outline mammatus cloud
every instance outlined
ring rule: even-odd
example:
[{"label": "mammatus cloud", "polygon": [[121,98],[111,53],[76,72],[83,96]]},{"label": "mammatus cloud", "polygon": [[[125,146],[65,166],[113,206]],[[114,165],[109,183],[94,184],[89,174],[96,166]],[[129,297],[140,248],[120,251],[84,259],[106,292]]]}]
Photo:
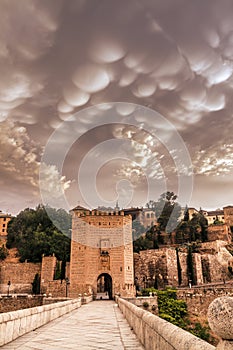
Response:
[{"label": "mammatus cloud", "polygon": [[[41,147],[30,139],[25,127],[18,125],[16,125],[12,122],[5,121],[1,123],[0,150],[1,148],[0,159],[1,186],[5,190],[6,194],[13,185],[11,192],[17,194],[21,191],[27,198],[29,193],[33,201],[41,202],[39,190],[39,175],[40,159],[42,152]],[[58,189],[64,191],[69,188],[70,182],[66,180],[64,176],[59,176],[58,172],[54,166],[46,166],[47,182],[43,183],[45,189],[46,187],[48,192],[54,195]],[[13,187],[14,183],[16,183],[17,187]]]},{"label": "mammatus cloud", "polygon": [[[195,174],[205,179],[207,188],[211,177],[220,177],[223,181],[232,171],[232,128],[233,50],[232,46],[233,34],[233,26],[232,17],[233,5],[230,0],[185,1],[158,1],[146,0],[142,2],[136,0],[118,1],[106,0],[100,1],[29,0],[20,2],[16,0],[2,0],[0,4],[0,72],[1,76],[0,89],[0,111],[2,152],[6,158],[2,158],[1,175],[5,185],[24,196],[25,191],[38,194],[38,169],[42,152],[51,133],[74,114],[85,108],[98,104],[123,101],[148,107],[159,112],[176,127],[188,148],[191,155]],[[134,179],[135,185],[146,170],[155,178],[167,178],[174,169],[174,162],[166,162],[166,150],[158,145],[147,147],[150,141],[144,140],[144,145],[138,142],[133,127],[122,130],[116,127],[113,133],[116,138],[122,131],[130,142],[131,147],[125,146],[124,153],[135,161],[122,164],[113,175]],[[51,176],[56,179],[55,183],[62,182],[65,187],[70,183],[70,189],[76,180],[70,172],[61,181],[62,174],[55,168],[50,168]],[[132,106],[119,106],[119,115],[126,118],[132,111]],[[86,150],[94,139],[98,144],[99,136],[97,132],[92,134],[92,140],[85,139]],[[84,118],[79,127],[85,133],[87,120],[91,122],[90,118]],[[169,130],[164,130],[165,136],[170,137]],[[151,119],[152,128],[157,127]],[[63,141],[61,137],[60,145],[62,149]],[[20,140],[14,145],[14,139]],[[92,115],[94,121],[97,115]]]}]

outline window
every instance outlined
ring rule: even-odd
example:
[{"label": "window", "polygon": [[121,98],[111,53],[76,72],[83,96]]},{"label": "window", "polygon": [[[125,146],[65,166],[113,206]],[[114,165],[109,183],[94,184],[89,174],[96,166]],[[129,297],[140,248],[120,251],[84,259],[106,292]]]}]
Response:
[{"label": "window", "polygon": [[5,224],[3,224],[3,227],[5,227]]},{"label": "window", "polygon": [[3,221],[6,221],[6,217],[4,217]]},{"label": "window", "polygon": [[2,232],[5,232],[5,229],[2,229]]}]

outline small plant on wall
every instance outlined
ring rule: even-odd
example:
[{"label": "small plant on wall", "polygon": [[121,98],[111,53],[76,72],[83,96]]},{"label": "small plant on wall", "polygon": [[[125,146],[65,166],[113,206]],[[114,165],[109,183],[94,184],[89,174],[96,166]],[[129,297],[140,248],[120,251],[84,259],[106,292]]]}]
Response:
[{"label": "small plant on wall", "polygon": [[149,307],[149,303],[146,301],[144,302],[143,303],[143,307],[146,309],[150,308]]}]

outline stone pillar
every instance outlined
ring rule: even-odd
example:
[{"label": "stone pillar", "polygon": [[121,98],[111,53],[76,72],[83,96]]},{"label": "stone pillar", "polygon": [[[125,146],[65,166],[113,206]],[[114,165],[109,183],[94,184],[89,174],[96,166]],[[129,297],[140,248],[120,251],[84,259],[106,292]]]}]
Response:
[{"label": "stone pillar", "polygon": [[221,338],[221,339],[216,348],[216,350],[233,350],[233,297],[220,297],[213,300],[208,309],[208,320],[210,327],[215,334]]}]

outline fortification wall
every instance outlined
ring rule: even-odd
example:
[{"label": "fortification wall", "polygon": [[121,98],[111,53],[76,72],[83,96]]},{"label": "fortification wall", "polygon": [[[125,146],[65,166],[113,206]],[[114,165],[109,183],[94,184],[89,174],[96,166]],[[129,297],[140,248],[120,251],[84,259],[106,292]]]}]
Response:
[{"label": "fortification wall", "polygon": [[213,241],[220,240],[228,242],[231,242],[231,236],[230,232],[229,225],[225,224],[221,224],[217,225],[209,225],[207,235],[208,241]]},{"label": "fortification wall", "polygon": [[34,264],[36,263],[30,263],[26,262],[22,263],[7,263],[3,261],[0,265],[0,293],[8,293],[8,283],[10,280],[10,287],[9,289],[11,293],[31,293],[32,289],[32,285],[31,284],[34,278],[36,273],[40,273],[41,269],[41,263]]},{"label": "fortification wall", "polygon": [[177,298],[183,300],[187,303],[188,311],[189,312],[195,315],[202,316],[206,316],[208,308],[211,302],[218,297],[228,296],[233,297],[233,283],[226,285],[207,286],[183,289],[177,291]]}]

